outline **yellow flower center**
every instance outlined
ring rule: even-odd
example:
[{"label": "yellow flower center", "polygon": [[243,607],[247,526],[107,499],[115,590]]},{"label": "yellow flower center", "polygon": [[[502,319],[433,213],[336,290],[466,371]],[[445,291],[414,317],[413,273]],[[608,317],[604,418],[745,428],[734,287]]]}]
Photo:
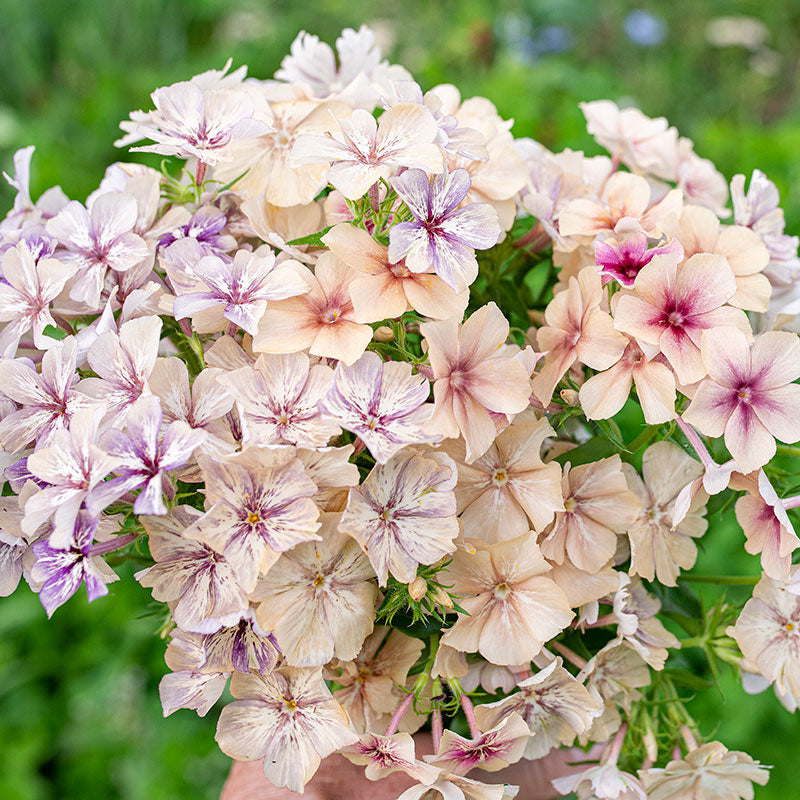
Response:
[{"label": "yellow flower center", "polygon": [[495,597],[501,600],[505,600],[511,593],[511,588],[504,582],[503,582],[494,587],[494,591]]},{"label": "yellow flower center", "polygon": [[256,512],[250,512],[247,517],[247,522],[252,525],[257,523],[261,521],[260,515]]},{"label": "yellow flower center", "polygon": [[493,482],[497,485],[503,485],[508,479],[507,471],[503,468],[499,468],[495,470],[493,477]]},{"label": "yellow flower center", "polygon": [[786,623],[784,627],[787,632],[792,632],[795,628],[795,624],[791,622],[787,623]]},{"label": "yellow flower center", "polygon": [[576,500],[574,497],[570,497],[565,500],[564,505],[566,511],[570,513],[574,512],[578,505]]},{"label": "yellow flower center", "polygon": [[313,581],[313,585],[317,588],[319,588],[323,586],[325,582],[325,577],[320,573],[318,573]]}]

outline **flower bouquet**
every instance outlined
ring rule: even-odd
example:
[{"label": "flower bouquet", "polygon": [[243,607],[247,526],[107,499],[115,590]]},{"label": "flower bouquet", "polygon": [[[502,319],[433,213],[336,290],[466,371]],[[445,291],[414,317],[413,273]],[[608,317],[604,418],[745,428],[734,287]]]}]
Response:
[{"label": "flower bouquet", "polygon": [[[758,171],[728,183],[668,122],[604,100],[582,104],[589,131],[609,155],[550,151],[532,139],[516,138],[490,101],[442,84],[424,93],[404,68],[383,61],[369,29],[343,31],[335,49],[301,32],[273,80],[246,79],[246,69],[210,71],[152,93],[153,110],[132,112],[117,145],[164,156],[161,169],[115,162],[84,205],[54,187],[33,202],[28,179],[32,147],[15,154],[15,205],[0,225],[0,441],[6,489],[0,507],[0,594],[10,594],[23,576],[50,616],[84,584],[90,602],[103,596],[125,560],[142,567],[133,576],[162,605],[154,627],[168,643],[160,695],[165,715],[184,708],[204,715],[231,689],[215,730],[220,749],[237,760],[261,761],[270,782],[300,793],[325,757],[336,752],[364,767],[370,781],[401,771],[412,785],[401,799],[498,800],[515,796],[516,787],[487,781],[486,773],[575,744],[587,751],[553,781],[554,791],[584,798],[750,798],[769,772],[748,755],[707,740],[685,706],[686,694],[711,685],[687,669],[684,651],[700,647],[715,674],[721,661],[740,671],[746,692],[772,687],[790,711],[800,699],[800,571],[791,564],[798,542],[792,524],[800,421],[800,343],[792,328],[800,311],[798,239],[786,235],[776,187]],[[760,561],[763,577],[727,579],[755,587],[744,606],[692,591],[693,573],[699,538],[715,535],[713,517],[733,503],[747,552]],[[412,732],[431,730],[431,752],[416,752]]]}]

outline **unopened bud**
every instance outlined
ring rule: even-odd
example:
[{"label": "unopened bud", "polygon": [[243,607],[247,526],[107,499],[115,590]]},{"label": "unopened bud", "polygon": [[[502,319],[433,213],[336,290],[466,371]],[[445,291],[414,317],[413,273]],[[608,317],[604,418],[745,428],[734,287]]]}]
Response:
[{"label": "unopened bud", "polygon": [[373,335],[373,339],[378,342],[388,342],[394,339],[394,332],[391,327],[383,325],[375,329]]},{"label": "unopened bud", "polygon": [[562,389],[559,394],[562,400],[569,406],[574,407],[578,407],[579,403],[579,397],[578,393],[574,390],[570,389]]},{"label": "unopened bud", "polygon": [[449,594],[443,589],[437,586],[431,593],[433,601],[444,608],[452,609],[455,607]]},{"label": "unopened bud", "polygon": [[654,763],[658,761],[658,743],[650,722],[648,718],[645,719],[645,732],[642,740],[648,759]]},{"label": "unopened bud", "polygon": [[427,593],[428,589],[428,585],[424,578],[420,577],[416,577],[408,586],[408,591],[409,595],[415,602],[419,602]]}]

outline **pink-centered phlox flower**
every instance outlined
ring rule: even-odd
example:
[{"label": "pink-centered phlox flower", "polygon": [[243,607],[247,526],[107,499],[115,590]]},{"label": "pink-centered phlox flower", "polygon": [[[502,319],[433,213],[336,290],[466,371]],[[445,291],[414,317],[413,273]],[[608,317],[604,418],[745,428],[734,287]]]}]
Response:
[{"label": "pink-centered phlox flower", "polygon": [[532,528],[540,532],[552,521],[554,513],[563,510],[561,494],[561,468],[556,462],[543,463],[540,452],[543,440],[555,434],[546,419],[533,423],[516,423],[503,430],[484,454],[470,464],[464,463],[465,449],[461,440],[448,440],[442,448],[456,460],[458,467],[458,482],[455,491],[464,537],[492,542],[513,538],[525,533]]},{"label": "pink-centered phlox flower", "polygon": [[455,624],[443,634],[442,643],[464,652],[478,652],[490,662],[502,665],[513,665],[528,662],[539,653],[546,642],[566,627],[574,616],[561,589],[546,574],[551,568],[540,553],[533,534],[528,534],[491,545],[475,542],[471,552],[459,550],[444,575],[453,582],[453,591],[464,598],[458,601],[468,615],[459,615]]},{"label": "pink-centered phlox flower", "polygon": [[53,258],[44,257],[37,260],[26,242],[22,241],[4,253],[0,262],[3,280],[0,284],[0,321],[5,323],[0,334],[0,356],[13,359],[23,334],[31,329],[34,343],[37,349],[44,350],[54,345],[58,341],[43,332],[47,326],[57,327],[50,311],[50,304],[61,292],[67,280],[74,274],[76,267]]},{"label": "pink-centered phlox flower", "polygon": [[283,300],[309,291],[309,287],[292,267],[285,263],[276,266],[274,253],[266,247],[266,252],[239,250],[230,264],[214,256],[205,257],[191,268],[194,274],[206,289],[176,296],[173,307],[175,318],[180,319],[203,312],[210,313],[214,311],[230,323],[252,335],[257,333],[259,322],[270,301]]},{"label": "pink-centered phlox flower", "polygon": [[357,742],[343,749],[339,752],[351,762],[365,768],[365,776],[368,780],[377,781],[395,772],[402,772],[425,786],[435,782],[440,772],[437,768],[416,759],[414,741],[409,733],[396,733],[390,736],[384,736],[373,733],[364,733]]},{"label": "pink-centered phlox flower", "polygon": [[350,535],[361,545],[377,574],[379,585],[385,586],[389,572],[402,583],[410,583],[416,577],[418,564],[431,565],[454,550],[453,541],[459,533],[453,489],[457,478],[456,464],[447,455],[431,450],[419,451],[409,449],[396,454],[383,465],[377,465],[359,487],[350,489],[347,505],[338,528]]},{"label": "pink-centered phlox flower", "polygon": [[298,669],[283,667],[268,675],[233,673],[231,692],[238,700],[227,705],[221,713],[215,738],[223,752],[235,759],[249,761],[263,760],[264,775],[276,786],[299,793],[315,773],[322,759],[341,748],[358,742],[358,735],[350,730],[346,714],[332,697],[322,678],[321,669]]},{"label": "pink-centered phlox flower", "polygon": [[173,244],[184,239],[191,239],[199,245],[203,256],[219,255],[234,249],[236,245],[236,239],[229,234],[223,232],[227,224],[227,216],[222,210],[212,205],[202,206],[191,215],[188,221],[171,229],[159,237],[159,247],[168,249]]},{"label": "pink-centered phlox flower", "polygon": [[102,403],[105,409],[104,420],[110,425],[118,424],[122,421],[130,408],[143,396],[150,394],[148,380],[154,368],[158,353],[162,322],[158,316],[147,316],[125,322],[120,328],[118,333],[110,331],[100,334],[91,346],[87,355],[88,362],[97,377],[84,378],[78,385],[79,390]]},{"label": "pink-centered phlox flower", "polygon": [[383,361],[377,353],[367,352],[351,366],[340,364],[335,371],[332,385],[319,403],[320,411],[345,429],[355,433],[366,445],[372,455],[379,464],[384,464],[396,453],[407,445],[435,441],[438,437],[423,432],[423,428],[430,418],[434,408],[427,401],[430,391],[429,381],[422,375],[412,373],[412,366],[406,362]]},{"label": "pink-centered phlox flower", "polygon": [[748,492],[736,500],[735,513],[737,521],[742,528],[746,538],[745,549],[748,553],[761,555],[761,566],[766,575],[775,580],[785,580],[789,574],[793,552],[800,546],[800,542],[784,506],[762,469],[755,480],[752,475],[737,481],[736,488],[746,488]]},{"label": "pink-centered phlox flower", "polygon": [[549,404],[557,384],[577,361],[597,370],[607,369],[619,360],[627,345],[627,338],[614,329],[614,324],[608,313],[601,309],[603,294],[601,282],[594,267],[585,267],[574,277],[570,277],[566,291],[559,292],[548,305],[545,311],[545,325],[537,330],[537,346],[546,353],[544,364],[533,380],[533,392],[542,404]]},{"label": "pink-centered phlox flower", "polygon": [[260,573],[266,572],[282,552],[300,543],[317,539],[319,510],[310,498],[316,493],[316,486],[305,474],[302,463],[297,458],[276,466],[252,469],[233,463],[226,463],[203,456],[198,458],[206,483],[206,512],[186,534],[206,543],[215,550],[223,553],[237,572],[240,582],[247,592],[252,590]]},{"label": "pink-centered phlox flower", "polygon": [[200,513],[186,506],[177,506],[168,515],[160,517],[143,517],[142,522],[148,534],[148,545],[155,564],[133,575],[141,585],[152,589],[153,596],[157,601],[172,603],[172,617],[181,630],[204,633],[212,633],[221,628],[237,623],[248,608],[249,603],[233,569],[222,554],[205,544],[185,537],[182,532],[195,522]]},{"label": "pink-centered phlox flower", "polygon": [[250,596],[259,603],[256,615],[263,629],[272,631],[287,663],[294,666],[322,666],[335,657],[341,660],[351,660],[357,656],[365,639],[373,629],[375,605],[378,595],[372,567],[353,539],[337,530],[340,514],[323,513],[321,517],[321,540],[298,545],[283,554],[260,581]]},{"label": "pink-centered phlox flower", "polygon": [[156,109],[144,115],[134,111],[130,134],[117,142],[118,147],[142,139],[151,139],[155,144],[135,147],[134,151],[149,152],[188,158],[194,157],[204,164],[212,165],[230,159],[229,146],[236,140],[250,139],[270,131],[272,126],[257,116],[254,101],[246,90],[238,87],[206,88],[192,81],[182,81],[156,90],[150,95]]},{"label": "pink-centered phlox flower", "polygon": [[241,367],[225,374],[224,383],[235,399],[240,410],[245,442],[255,444],[293,444],[299,447],[315,448],[324,446],[341,431],[336,422],[323,416],[317,406],[329,389],[333,378],[333,370],[323,364],[312,364],[306,353],[292,353],[281,355],[261,354],[253,366]]},{"label": "pink-centered phlox flower", "polygon": [[380,179],[388,179],[396,167],[416,168],[431,173],[441,173],[443,168],[442,152],[434,142],[439,128],[427,108],[411,103],[402,103],[384,112],[377,121],[370,112],[363,109],[355,109],[349,118],[337,118],[339,130],[325,136],[307,134],[298,138],[292,150],[291,159],[295,166],[325,162],[332,164],[327,173],[328,181],[350,200],[358,200]]},{"label": "pink-centered phlox flower", "polygon": [[360,273],[348,286],[357,322],[370,322],[397,318],[410,309],[418,311],[421,315],[435,319],[462,318],[468,299],[468,291],[457,292],[440,277],[428,271],[413,272],[402,259],[392,264],[387,247],[374,240],[367,231],[344,222],[334,226],[322,239],[332,252],[347,265]]},{"label": "pink-centered phlox flower", "polygon": [[678,239],[672,239],[665,243],[652,246],[646,234],[638,231],[621,239],[611,238],[604,240],[597,240],[594,244],[596,263],[604,286],[613,280],[625,288],[632,288],[640,269],[650,262],[655,255],[676,254],[680,262],[683,258],[683,249]]},{"label": "pink-centered phlox flower", "polygon": [[784,332],[767,332],[758,337],[751,347],[741,330],[727,328],[714,328],[703,333],[702,342],[703,362],[709,377],[700,384],[689,407],[682,417],[708,436],[719,437],[724,435],[725,445],[743,472],[748,473],[766,464],[776,453],[775,438],[790,444],[800,440],[800,385],[793,383],[800,375],[800,342],[795,334]]},{"label": "pink-centered phlox flower", "polygon": [[[98,518],[83,510],[76,515],[73,529],[62,547],[45,540],[34,543],[32,547],[36,560],[31,569],[31,579],[38,588],[39,598],[49,617],[77,591],[81,584],[85,584],[89,602],[109,593],[106,584],[119,579],[117,575],[110,569],[101,556],[92,554],[92,545],[98,529]],[[105,526],[116,527],[109,517]]]},{"label": "pink-centered phlox flower", "polygon": [[763,576],[753,591],[753,597],[747,601],[735,625],[727,629],[728,635],[735,639],[745,658],[768,680],[775,683],[779,690],[796,698],[800,696],[800,596],[788,590],[787,584]]},{"label": "pink-centered phlox flower", "polygon": [[76,369],[76,357],[77,345],[74,337],[69,337],[47,351],[43,356],[41,373],[37,372],[35,366],[26,359],[3,359],[0,363],[0,383],[4,395],[22,407],[6,415],[0,422],[0,444],[7,452],[17,452],[30,442],[35,441],[37,449],[51,445],[56,431],[68,428],[73,415],[79,409],[92,405],[93,401],[74,388],[79,378]]},{"label": "pink-centered phlox flower", "polygon": [[451,438],[463,435],[467,447],[466,460],[469,464],[483,454],[495,438],[497,430],[491,413],[509,415],[519,413],[529,406],[530,396],[529,373],[521,361],[499,351],[509,335],[509,324],[496,305],[492,302],[475,311],[461,326],[456,318],[420,324],[420,330],[428,345],[428,354],[433,373],[435,410],[426,427],[427,431]]},{"label": "pink-centered phlox flower", "polygon": [[77,515],[82,504],[90,501],[94,493],[102,486],[104,479],[119,462],[98,445],[98,431],[100,416],[92,406],[78,410],[73,414],[69,429],[60,429],[54,433],[51,445],[30,455],[27,460],[27,469],[46,485],[27,500],[22,526],[23,532],[32,533],[47,519],[53,518],[54,528],[49,540],[52,547],[65,548],[72,537]]},{"label": "pink-centered phlox flower", "polygon": [[675,372],[680,383],[687,385],[702,379],[707,373],[700,352],[700,339],[703,331],[721,326],[735,327],[747,333],[752,329],[744,312],[726,305],[736,292],[735,278],[725,259],[718,255],[697,254],[679,268],[676,255],[655,256],[638,274],[632,293],[620,296],[614,306],[614,323],[617,329],[659,349]]},{"label": "pink-centered phlox flower", "polygon": [[171,422],[162,430],[162,411],[159,399],[152,395],[144,398],[129,410],[126,416],[127,433],[111,427],[102,434],[100,444],[117,463],[114,469],[117,476],[95,488],[89,508],[104,508],[127,493],[137,489],[141,489],[133,503],[134,514],[164,515],[168,512],[163,497],[163,491],[174,492],[167,474],[186,464],[196,449],[206,438],[205,430],[193,428],[181,420]]},{"label": "pink-centered phlox flower", "polygon": [[575,737],[588,731],[593,721],[603,711],[603,705],[597,693],[592,694],[563,667],[561,658],[556,658],[547,666],[534,675],[519,682],[519,692],[511,694],[499,701],[479,706],[480,710],[486,715],[487,725],[493,726],[512,713],[518,713],[527,724],[531,734],[523,754],[526,759],[542,758],[555,747],[572,745]]},{"label": "pink-centered phlox flower", "polygon": [[144,239],[133,231],[137,218],[136,200],[132,195],[120,192],[111,192],[98,197],[88,209],[76,201],[69,202],[55,217],[48,221],[46,228],[49,235],[55,238],[64,249],[57,252],[59,258],[73,266],[76,274],[69,289],[70,299],[82,303],[93,311],[98,309],[107,269],[123,273],[151,257],[150,249]]},{"label": "pink-centered phlox flower", "polygon": [[675,375],[659,357],[648,357],[634,340],[630,340],[620,359],[610,368],[591,377],[581,385],[579,392],[580,407],[588,419],[607,419],[617,415],[629,398],[632,386],[636,387],[636,395],[648,424],[657,424],[670,421],[675,415],[676,387]]},{"label": "pink-centered phlox flower", "polygon": [[307,349],[311,355],[338,359],[350,365],[359,358],[372,338],[372,330],[368,325],[357,323],[348,285],[360,275],[327,251],[317,260],[313,274],[307,267],[297,267],[298,271],[309,287],[309,292],[285,300],[272,302],[262,317],[258,331],[253,340],[254,352],[279,353],[291,353]]},{"label": "pink-centered phlox flower", "polygon": [[471,203],[461,206],[469,191],[471,181],[467,170],[459,168],[430,179],[424,171],[419,169],[408,170],[390,180],[391,185],[412,212],[413,220],[400,222],[390,228],[388,256],[393,264],[403,259],[408,270],[419,273],[430,269],[456,292],[461,292],[475,280],[479,270],[473,249],[489,249],[497,243],[502,233],[495,210],[486,203]]},{"label": "pink-centered phlox flower", "polygon": [[[491,728],[470,738],[466,738],[448,729],[444,731],[437,753],[424,758],[427,762],[448,772],[458,775],[464,775],[475,767],[485,771],[496,772],[521,759],[531,735],[528,726],[519,714],[513,712]],[[483,728],[482,706],[477,706],[476,713],[479,727]]]}]

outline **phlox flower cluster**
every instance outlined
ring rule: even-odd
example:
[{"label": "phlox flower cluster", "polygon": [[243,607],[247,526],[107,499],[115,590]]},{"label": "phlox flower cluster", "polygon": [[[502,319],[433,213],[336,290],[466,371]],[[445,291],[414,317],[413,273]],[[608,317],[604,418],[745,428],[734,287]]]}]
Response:
[{"label": "phlox flower cluster", "polygon": [[[404,772],[409,786],[400,800],[511,799],[516,788],[471,775],[580,744],[588,757],[553,780],[554,790],[584,798],[750,798],[769,772],[751,757],[709,740],[684,705],[687,648],[740,670],[748,692],[772,687],[790,711],[800,703],[800,589],[791,461],[800,437],[800,263],[797,238],[786,235],[776,187],[762,172],[727,180],[663,119],[604,100],[582,104],[588,130],[608,155],[550,151],[532,139],[517,138],[489,100],[441,84],[425,92],[405,69],[384,60],[369,29],[343,31],[335,50],[304,31],[272,80],[246,79],[246,69],[210,71],[153,92],[151,111],[133,111],[117,144],[169,157],[161,171],[128,161],[113,164],[85,203],[52,188],[34,203],[29,192],[30,147],[14,159],[15,205],[0,225],[0,452],[5,490],[0,506],[0,594],[9,595],[24,577],[50,617],[84,585],[90,602],[108,593],[132,556],[142,568],[133,575],[162,606],[154,626],[168,642],[160,695],[165,715],[186,708],[205,716],[231,688],[215,729],[220,748],[235,759],[260,761],[271,783],[301,793],[325,757],[337,752],[364,768],[368,780]],[[726,576],[694,576],[699,540],[716,534],[712,512],[732,505],[754,572],[752,597],[699,606],[691,580],[726,581]],[[412,734],[428,725],[433,752],[417,754]],[[664,597],[676,608],[695,610],[666,618]]]}]

